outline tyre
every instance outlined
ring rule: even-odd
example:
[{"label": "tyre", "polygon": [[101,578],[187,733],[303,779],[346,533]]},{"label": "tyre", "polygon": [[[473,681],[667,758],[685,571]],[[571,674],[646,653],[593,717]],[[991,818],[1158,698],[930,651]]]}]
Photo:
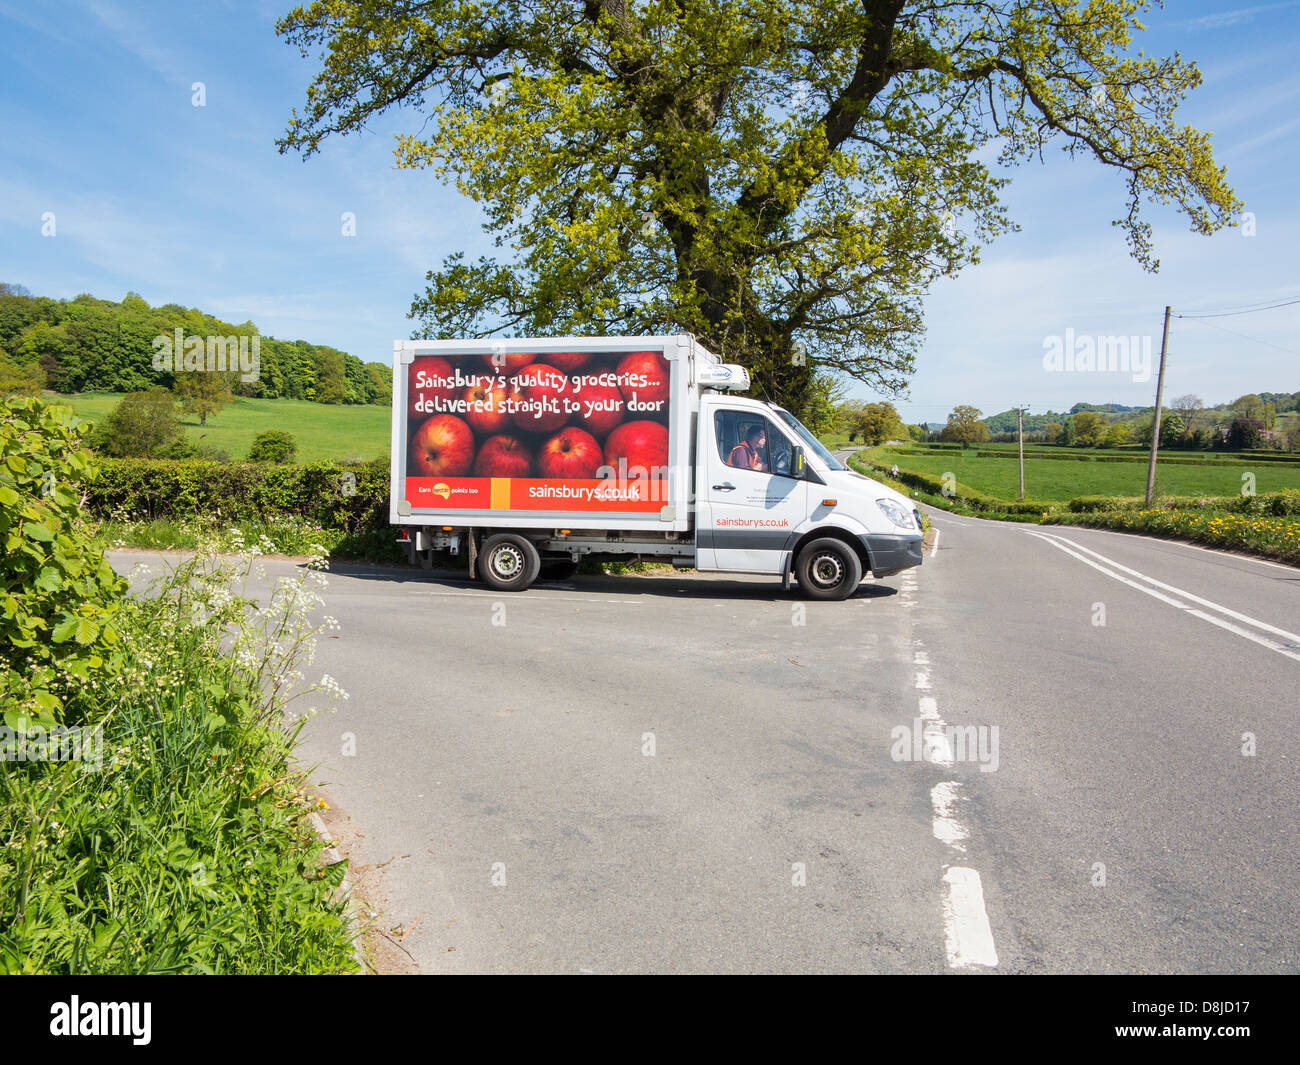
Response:
[{"label": "tyre", "polygon": [[542,563],[540,573],[540,579],[548,581],[566,581],[574,576],[578,568],[578,563],[568,560],[549,560]]},{"label": "tyre", "polygon": [[541,563],[540,555],[535,545],[525,537],[510,532],[488,536],[480,547],[477,558],[478,573],[482,580],[492,588],[503,591],[522,591],[531,586],[539,574]]},{"label": "tyre", "polygon": [[795,563],[795,575],[806,597],[818,600],[842,600],[852,595],[862,580],[863,573],[862,564],[856,552],[844,542],[834,538],[821,538],[810,542],[800,550]]}]

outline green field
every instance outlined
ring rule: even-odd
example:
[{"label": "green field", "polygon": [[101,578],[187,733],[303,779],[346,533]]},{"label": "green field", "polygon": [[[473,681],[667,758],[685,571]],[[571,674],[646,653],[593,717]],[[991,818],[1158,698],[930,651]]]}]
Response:
[{"label": "green field", "polygon": [[[1147,465],[1139,462],[1107,462],[1025,458],[1025,493],[1027,500],[1062,501],[1085,495],[1138,496],[1145,494]],[[868,450],[864,457],[887,466],[897,464],[900,469],[942,478],[945,473],[952,473],[959,484],[986,495],[1014,501],[1018,495],[1018,463],[1013,459],[976,456],[974,449],[941,455],[909,453],[906,449],[879,447]],[[1300,488],[1300,468],[1277,468],[1268,461],[1251,462],[1219,468],[1213,466],[1160,464],[1157,473],[1157,489],[1160,493],[1179,496],[1231,496],[1241,493],[1243,472],[1255,474],[1255,493],[1263,494],[1285,488]]]},{"label": "green field", "polygon": [[[258,433],[271,429],[285,430],[293,434],[298,447],[297,461],[304,463],[353,459],[371,460],[388,452],[390,438],[390,407],[374,405],[331,405],[295,400],[241,398],[209,417],[207,427],[201,427],[196,415],[182,415],[182,423],[191,442],[223,448],[235,462],[246,459],[253,439]],[[121,399],[120,395],[87,393],[69,396],[47,396],[51,401],[69,405],[78,416],[97,421],[105,417]]]}]

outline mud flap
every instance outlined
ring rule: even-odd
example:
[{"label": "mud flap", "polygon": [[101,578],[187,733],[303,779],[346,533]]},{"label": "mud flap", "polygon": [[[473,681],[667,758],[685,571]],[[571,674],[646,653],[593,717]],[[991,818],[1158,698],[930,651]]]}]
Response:
[{"label": "mud flap", "polygon": [[478,580],[477,569],[478,537],[474,528],[467,529],[469,569],[469,580]]}]

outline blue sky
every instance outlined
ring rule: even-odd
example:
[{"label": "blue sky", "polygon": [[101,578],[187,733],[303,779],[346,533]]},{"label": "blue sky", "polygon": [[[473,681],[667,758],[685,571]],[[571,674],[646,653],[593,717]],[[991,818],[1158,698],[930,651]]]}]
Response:
[{"label": "blue sky", "polygon": [[[266,334],[332,344],[367,360],[390,362],[392,339],[411,333],[406,313],[425,272],[452,250],[487,251],[476,206],[426,173],[392,168],[392,133],[419,119],[394,115],[363,136],[330,140],[308,164],[273,147],[316,66],[274,36],[274,22],[291,4],[247,0],[195,4],[78,0],[35,4],[0,0],[0,278],[58,298],[86,292],[114,300],[135,289],[151,303],[178,302],[239,322],[252,318]],[[1195,313],[1300,297],[1300,167],[1300,66],[1300,0],[1257,4],[1172,0],[1165,11],[1152,11],[1142,46],[1148,53],[1180,52],[1200,64],[1206,81],[1180,113],[1182,120],[1214,133],[1215,152],[1256,223],[1254,237],[1232,229],[1211,238],[1197,237],[1173,211],[1152,209],[1161,273],[1148,276],[1128,257],[1122,234],[1109,224],[1124,208],[1121,176],[1089,162],[1058,157],[1013,171],[1006,202],[1022,228],[984,251],[982,264],[936,286],[926,307],[929,327],[907,398],[895,401],[908,420],[942,421],[955,403],[972,403],[988,413],[1025,403],[1035,412],[1083,401],[1150,404],[1156,384],[1127,373],[1049,373],[1043,369],[1044,339],[1054,335],[1149,335],[1158,353],[1163,306]],[[1214,403],[1252,390],[1300,390],[1300,305],[1271,312],[1210,321],[1249,340],[1186,319],[1173,321],[1166,396],[1192,391]],[[340,234],[342,212],[356,213],[356,237]],[[41,237],[41,218],[54,211],[58,235]],[[206,107],[190,104],[195,81],[206,85]]]}]

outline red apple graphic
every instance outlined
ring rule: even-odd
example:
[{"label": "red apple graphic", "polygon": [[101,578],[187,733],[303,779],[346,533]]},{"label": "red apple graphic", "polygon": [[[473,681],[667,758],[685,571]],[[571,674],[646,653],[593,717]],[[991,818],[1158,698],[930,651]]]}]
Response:
[{"label": "red apple graphic", "polygon": [[511,420],[510,412],[503,408],[509,399],[519,397],[510,388],[504,379],[478,375],[478,379],[460,394],[465,404],[465,420],[480,438],[502,432],[509,428]]},{"label": "red apple graphic", "polygon": [[617,372],[620,379],[620,388],[625,400],[631,401],[635,396],[637,403],[666,403],[669,396],[670,374],[669,365],[660,353],[652,351],[631,352],[618,363]]},{"label": "red apple graphic", "polygon": [[516,437],[502,434],[490,437],[481,447],[474,465],[474,475],[484,477],[528,477],[532,466],[532,457],[526,446]]},{"label": "red apple graphic", "polygon": [[[408,370],[408,423],[413,425],[437,413],[447,413],[447,404],[458,398],[462,389],[450,383],[456,374],[452,364],[445,358],[434,356],[422,356],[414,359]],[[448,382],[440,385],[433,383],[439,380]]]},{"label": "red apple graphic", "polygon": [[581,352],[574,353],[551,353],[540,356],[546,363],[557,368],[570,375],[574,374],[586,366],[592,357],[591,353]]},{"label": "red apple graphic", "polygon": [[592,435],[585,430],[569,425],[546,441],[538,451],[538,468],[541,476],[551,478],[595,478],[602,461],[602,451],[600,445]]},{"label": "red apple graphic", "polygon": [[474,458],[474,438],[469,426],[460,418],[450,415],[440,414],[429,418],[419,428],[412,440],[409,463],[417,476],[461,476],[469,471]]},{"label": "red apple graphic", "polygon": [[[625,404],[621,391],[616,385],[598,383],[593,380],[576,388],[571,386],[570,393],[573,400],[581,404],[581,410],[574,414],[573,422],[599,438],[603,438],[624,419]],[[588,404],[592,405],[596,409],[589,409]]]},{"label": "red apple graphic", "polygon": [[496,375],[511,376],[534,361],[537,355],[529,353],[492,353],[480,355],[484,365]]},{"label": "red apple graphic", "polygon": [[[529,432],[550,432],[556,430],[569,419],[563,401],[569,394],[568,378],[556,368],[537,363],[528,366],[513,378],[512,384],[519,392],[522,401],[529,406],[525,409],[515,411],[513,417],[516,426]],[[552,405],[543,409],[543,401]]]},{"label": "red apple graphic", "polygon": [[[627,476],[638,467],[646,472],[641,476],[650,476],[658,468],[667,468],[669,456],[669,438],[667,428],[660,423],[646,420],[638,420],[621,424],[609,434],[604,447],[604,462],[613,468],[619,476]],[[620,468],[620,459],[625,460],[627,474]]]}]

